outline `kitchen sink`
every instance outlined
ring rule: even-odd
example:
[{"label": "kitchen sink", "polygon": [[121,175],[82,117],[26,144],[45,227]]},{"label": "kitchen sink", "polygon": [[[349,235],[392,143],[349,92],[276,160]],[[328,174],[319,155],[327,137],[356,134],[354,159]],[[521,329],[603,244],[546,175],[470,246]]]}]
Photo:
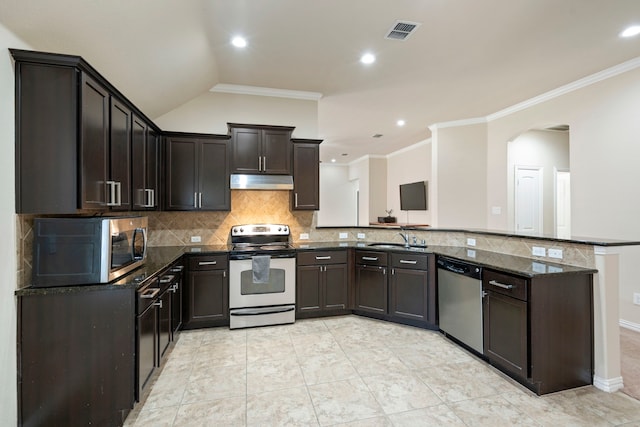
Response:
[{"label": "kitchen sink", "polygon": [[407,247],[402,243],[371,243],[367,246],[374,247],[384,249],[400,249],[414,251],[424,251],[426,248],[426,246],[413,246]]}]

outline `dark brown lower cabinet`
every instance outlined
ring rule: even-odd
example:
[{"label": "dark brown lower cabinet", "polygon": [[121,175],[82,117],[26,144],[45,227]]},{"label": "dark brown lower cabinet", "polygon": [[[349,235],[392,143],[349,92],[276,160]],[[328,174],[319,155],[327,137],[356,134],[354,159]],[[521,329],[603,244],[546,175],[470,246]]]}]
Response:
[{"label": "dark brown lower cabinet", "polygon": [[192,328],[227,325],[229,321],[228,280],[228,255],[214,255],[206,256],[192,256],[188,258],[186,281],[184,288],[184,311],[183,328],[188,329]]},{"label": "dark brown lower cabinet", "polygon": [[77,425],[117,426],[122,424],[134,404],[135,370],[135,288],[115,289],[101,285],[97,287],[50,288],[46,292],[18,293],[19,326],[18,331],[18,380],[19,426],[52,426]]},{"label": "dark brown lower cabinet", "polygon": [[346,249],[338,251],[315,251],[298,254],[297,263],[296,294],[296,317],[300,318],[332,315],[348,313],[348,254]]},{"label": "dark brown lower cabinet", "polygon": [[435,303],[436,299],[435,288],[435,278],[431,277],[435,271],[435,256],[426,254],[404,253],[391,253],[391,271],[389,289],[389,314],[394,321],[421,326],[435,323]]},{"label": "dark brown lower cabinet", "polygon": [[527,336],[527,302],[490,291],[485,291],[483,311],[484,323],[484,353],[493,363],[514,374],[524,378],[528,378],[527,360],[528,343]]},{"label": "dark brown lower cabinet", "polygon": [[387,313],[388,299],[387,272],[387,267],[383,266],[356,265],[356,304],[355,309],[366,312],[383,315]]},{"label": "dark brown lower cabinet", "polygon": [[538,394],[544,394],[591,384],[593,376],[593,307],[592,274],[541,275],[525,277],[484,269],[483,276],[484,353],[490,363],[511,376]]}]

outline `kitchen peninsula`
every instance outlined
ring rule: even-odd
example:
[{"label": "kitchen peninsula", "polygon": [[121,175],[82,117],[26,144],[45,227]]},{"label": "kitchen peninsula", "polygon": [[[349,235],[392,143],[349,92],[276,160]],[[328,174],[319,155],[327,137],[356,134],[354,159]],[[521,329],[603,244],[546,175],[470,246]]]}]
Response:
[{"label": "kitchen peninsula", "polygon": [[[553,316],[563,316],[562,298],[556,299],[551,293],[544,305],[546,309],[538,315],[536,289],[546,289],[545,293],[551,291],[557,291],[575,286],[582,289],[587,300],[582,302],[584,313],[579,316],[591,318],[591,276],[598,271],[593,268],[560,264],[479,249],[473,250],[463,246],[434,245],[430,243],[438,232],[419,230],[411,230],[429,242],[428,248],[405,249],[401,246],[380,248],[374,244],[395,241],[397,231],[383,230],[387,235],[365,240],[294,242],[299,257],[305,254],[318,255],[344,253],[349,272],[347,281],[344,285],[348,295],[345,309],[340,314],[348,312],[438,330],[435,302],[436,276],[433,262],[425,263],[427,305],[424,319],[418,322],[415,316],[402,315],[408,311],[403,309],[374,313],[363,310],[358,306],[356,266],[355,261],[358,252],[373,253],[393,259],[396,255],[400,261],[408,256],[424,256],[427,260],[442,256],[471,261],[482,267],[513,277],[518,277],[531,282],[528,286],[533,336],[525,338],[531,345],[532,355],[536,355],[536,346],[545,345],[548,354],[553,354],[554,344],[549,342],[537,343],[540,337],[536,335],[536,324],[548,331],[555,330],[560,334],[561,329],[550,327],[561,320]],[[135,290],[158,278],[166,269],[177,263],[188,266],[190,258],[214,255],[225,255],[231,248],[225,245],[209,246],[149,247],[147,264],[119,281],[108,285],[97,285],[85,287],[45,288],[24,288],[16,292],[21,310],[21,337],[38,336],[43,324],[33,323],[34,319],[23,316],[30,311],[24,309],[28,304],[53,298],[63,304],[65,303],[55,296],[64,295],[68,297],[93,294],[98,291],[108,295],[109,291],[130,293],[132,299]],[[550,378],[544,375],[559,375],[550,368],[558,366],[557,361],[550,362],[548,373],[538,377],[529,377],[526,373],[520,376],[510,373],[526,386],[540,393],[592,383],[592,361],[589,350],[579,350],[586,358],[579,369],[561,369],[573,376],[574,380],[545,387]],[[32,370],[38,358],[29,355],[42,354],[42,350],[33,343],[29,346],[20,345],[23,367],[30,366]],[[28,380],[24,370],[21,375],[21,397],[28,396],[33,386],[43,386],[37,382],[41,376],[37,375]],[[577,336],[585,339],[589,349],[593,347],[590,322],[583,322],[582,326],[588,328],[580,332],[574,330],[570,336]],[[22,420],[27,420],[36,409],[23,401]],[[392,294],[390,289],[383,292],[400,304],[405,304],[402,294]],[[130,304],[128,313],[122,313],[120,317],[129,317],[132,326],[135,318],[135,308]],[[134,386],[133,371],[118,373],[130,379],[123,383]],[[60,378],[47,386],[55,388],[64,387],[65,379]],[[125,416],[130,408],[120,406],[116,412],[116,418]],[[59,339],[73,341],[74,337],[59,330],[62,334]],[[359,232],[374,232],[375,228],[358,228]],[[188,299],[184,299],[183,308],[189,304],[189,300],[198,297],[193,295]],[[133,327],[127,332],[132,334],[129,342],[134,342]],[[614,245],[622,242],[599,242],[605,245]],[[401,292],[412,292],[410,288],[400,287]],[[58,367],[57,372],[68,372],[67,368]],[[74,342],[68,342],[68,348],[76,348]],[[320,312],[316,315],[338,314],[329,312],[325,313]],[[556,335],[547,332],[546,339]],[[187,279],[183,290],[190,286]],[[88,390],[96,384],[87,384]],[[536,382],[531,382],[526,378],[534,378]],[[74,369],[83,369],[78,364]],[[576,315],[575,307],[570,310]],[[402,307],[392,304],[388,307]],[[538,366],[545,366],[541,360]],[[298,289],[304,284],[299,282]],[[326,232],[323,228],[317,232]],[[37,397],[33,404],[37,404]]]}]

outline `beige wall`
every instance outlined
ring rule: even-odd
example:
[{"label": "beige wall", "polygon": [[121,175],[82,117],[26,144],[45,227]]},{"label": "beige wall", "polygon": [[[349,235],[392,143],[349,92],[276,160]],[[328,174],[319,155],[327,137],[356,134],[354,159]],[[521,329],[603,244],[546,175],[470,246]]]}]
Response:
[{"label": "beige wall", "polygon": [[[487,206],[508,206],[508,181],[507,142],[527,130],[533,128],[542,128],[561,123],[570,125],[571,204],[572,235],[577,236],[631,240],[640,240],[640,228],[637,223],[640,216],[640,200],[637,184],[640,180],[640,170],[637,166],[640,155],[640,121],[637,116],[640,109],[640,69],[634,69],[624,73],[563,95],[506,116],[492,120],[488,123],[487,190]],[[634,267],[638,258],[630,254],[638,251],[632,248],[620,254],[620,315],[623,320],[640,326],[640,307],[632,304],[632,293],[640,291],[640,287]],[[510,230],[509,219],[514,214],[508,209],[502,209],[502,215],[489,215],[486,227],[491,229]]]},{"label": "beige wall", "polygon": [[433,165],[432,176],[434,187],[432,191],[433,201],[432,208],[436,213],[432,218],[433,226],[441,227],[485,228],[487,219],[487,190],[485,178],[487,174],[487,166],[486,123],[451,127],[440,127],[436,126],[432,128]]},{"label": "beige wall", "polygon": [[349,181],[349,165],[327,164],[324,163],[320,165],[320,209],[317,214],[317,220],[318,226],[345,226],[356,225],[357,219],[357,210],[356,187],[355,182]]},{"label": "beige wall", "polygon": [[[431,140],[425,140],[404,149],[391,154],[387,157],[387,204],[388,208],[393,209],[393,216],[397,217],[399,223],[426,224],[431,224],[432,198],[430,194],[432,185],[431,180],[432,171],[431,158]],[[428,181],[428,211],[412,211],[408,213],[400,210],[399,185],[416,181]]]},{"label": "beige wall", "polygon": [[0,283],[0,425],[12,426],[17,424],[17,402],[16,327],[17,319],[14,293],[17,281],[16,224],[14,189],[15,182],[14,161],[15,128],[14,119],[14,70],[8,48],[30,49],[27,45],[16,37],[0,23],[0,144],[3,154],[0,159],[0,169],[2,177],[0,181],[0,192],[6,196],[0,199],[0,233],[3,237],[3,243],[0,247],[0,269],[3,273],[3,279]]},{"label": "beige wall", "polygon": [[236,123],[289,126],[294,126],[293,138],[318,138],[318,110],[316,101],[302,100],[260,96],[207,92],[164,115],[153,120],[162,130],[222,134],[228,134],[227,122]]}]

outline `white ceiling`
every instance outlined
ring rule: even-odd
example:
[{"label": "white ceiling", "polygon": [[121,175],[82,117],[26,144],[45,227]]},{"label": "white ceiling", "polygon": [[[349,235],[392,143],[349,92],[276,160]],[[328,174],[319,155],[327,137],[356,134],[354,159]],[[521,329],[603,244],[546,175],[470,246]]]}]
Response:
[{"label": "white ceiling", "polygon": [[[323,160],[338,156],[338,161],[350,161],[364,154],[386,154],[430,136],[427,126],[438,122],[482,117],[640,55],[640,37],[622,40],[617,36],[627,25],[640,24],[640,1],[634,0],[157,0],[0,0],[0,22],[37,50],[81,55],[152,118],[159,117],[220,83],[319,92],[324,96],[319,102],[319,134]],[[422,23],[407,41],[388,40],[383,37],[397,19]],[[249,47],[239,52],[228,43],[232,35],[239,33],[248,37]],[[375,52],[378,61],[368,67],[358,63],[363,51]],[[401,129],[394,123],[401,117],[408,123]],[[385,135],[378,139],[371,138],[376,132]]]}]

